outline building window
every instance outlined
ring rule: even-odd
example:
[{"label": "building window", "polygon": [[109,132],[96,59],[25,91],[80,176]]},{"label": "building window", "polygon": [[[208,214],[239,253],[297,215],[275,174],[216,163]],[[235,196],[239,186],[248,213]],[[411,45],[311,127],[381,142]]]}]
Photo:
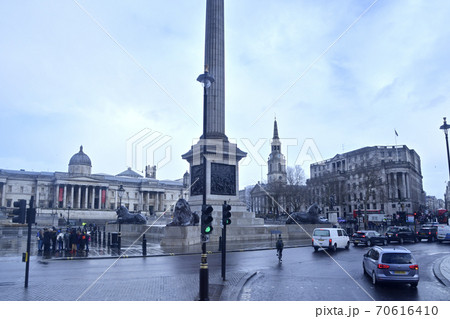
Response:
[{"label": "building window", "polygon": [[10,192],[12,192],[12,187],[10,184],[8,187],[8,192],[12,193]]},{"label": "building window", "polygon": [[23,193],[24,193],[24,188],[22,185],[20,188],[20,192]]},{"label": "building window", "polygon": [[11,199],[7,199],[7,207],[11,207],[12,205],[12,200]]}]

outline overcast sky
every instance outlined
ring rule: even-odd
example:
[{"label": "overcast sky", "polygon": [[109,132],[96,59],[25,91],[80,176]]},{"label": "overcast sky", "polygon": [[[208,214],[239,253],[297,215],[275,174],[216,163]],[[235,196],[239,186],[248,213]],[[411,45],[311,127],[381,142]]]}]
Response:
[{"label": "overcast sky", "polygon": [[[448,173],[444,134],[439,128],[445,115],[450,117],[450,52],[450,1],[370,0],[325,1],[309,0],[226,0],[225,4],[226,106],[226,135],[250,155],[240,165],[240,188],[267,179],[266,161],[269,153],[275,115],[289,167],[300,163],[309,178],[309,164],[366,146],[405,144],[421,156],[424,191],[443,199]],[[189,167],[181,157],[202,133],[202,87],[196,80],[204,65],[205,0],[135,1],[85,0],[0,1],[0,109],[1,113],[0,168],[36,171],[67,171],[69,159],[82,147],[91,159],[93,173],[117,174],[131,166],[134,170],[142,170],[145,163],[158,165],[158,179],[179,179]]]}]

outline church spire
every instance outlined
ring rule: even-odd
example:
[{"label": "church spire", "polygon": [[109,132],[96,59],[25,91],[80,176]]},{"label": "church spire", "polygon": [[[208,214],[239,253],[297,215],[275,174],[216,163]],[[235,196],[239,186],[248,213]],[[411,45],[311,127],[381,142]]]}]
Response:
[{"label": "church spire", "polygon": [[275,116],[274,124],[274,128],[273,139],[279,139],[278,130],[276,117]]}]

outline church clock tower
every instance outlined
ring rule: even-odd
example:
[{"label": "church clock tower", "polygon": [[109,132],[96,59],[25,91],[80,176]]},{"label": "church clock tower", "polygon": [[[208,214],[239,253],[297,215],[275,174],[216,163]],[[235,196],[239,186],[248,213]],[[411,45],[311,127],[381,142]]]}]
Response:
[{"label": "church clock tower", "polygon": [[285,184],[287,180],[286,165],[286,161],[285,157],[281,152],[281,144],[278,133],[277,122],[275,118],[274,123],[274,132],[272,141],[271,146],[271,153],[268,160],[268,172],[267,176],[269,185],[271,183],[279,182]]}]

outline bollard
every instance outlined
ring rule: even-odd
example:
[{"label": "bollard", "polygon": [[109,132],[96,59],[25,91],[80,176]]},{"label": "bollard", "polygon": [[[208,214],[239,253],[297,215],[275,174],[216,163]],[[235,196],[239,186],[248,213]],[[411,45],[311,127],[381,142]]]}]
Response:
[{"label": "bollard", "polygon": [[142,247],[142,255],[145,256],[147,255],[147,241],[145,237],[145,233],[143,236]]},{"label": "bollard", "polygon": [[103,234],[103,245],[105,248],[106,242],[106,232],[104,229]]},{"label": "bollard", "polygon": [[111,240],[111,234],[108,232],[107,246],[110,247],[111,243],[110,238]]},{"label": "bollard", "polygon": [[221,251],[222,249],[222,236],[219,236],[219,247],[218,251]]}]

